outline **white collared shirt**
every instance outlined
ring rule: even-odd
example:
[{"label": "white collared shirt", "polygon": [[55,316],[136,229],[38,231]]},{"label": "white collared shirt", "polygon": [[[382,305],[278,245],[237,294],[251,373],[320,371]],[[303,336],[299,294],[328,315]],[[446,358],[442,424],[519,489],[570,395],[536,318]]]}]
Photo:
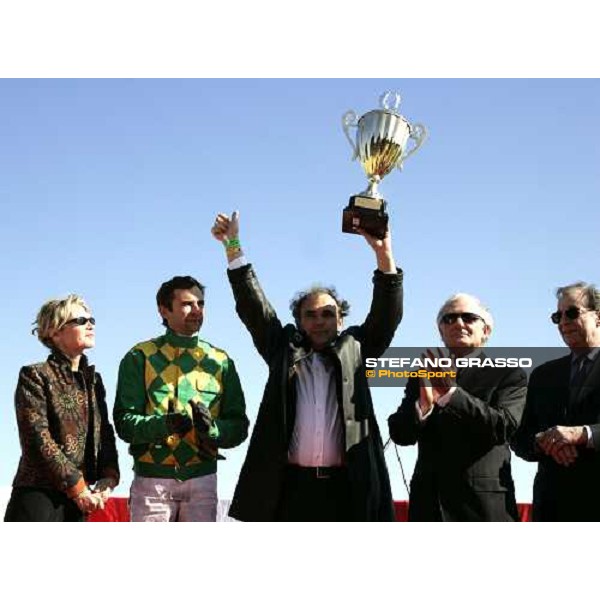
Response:
[{"label": "white collared shirt", "polygon": [[336,387],[334,367],[331,361],[318,352],[312,352],[296,365],[296,417],[288,452],[288,463],[304,466],[339,466],[343,464],[342,440],[342,422],[336,395]]},{"label": "white collared shirt", "polygon": [[[342,421],[337,400],[335,376],[333,364],[320,353],[312,352],[296,364],[296,417],[288,452],[288,463],[311,467],[322,466],[343,466],[343,436]],[[232,270],[248,264],[247,258],[243,255],[228,263],[228,268]]]}]

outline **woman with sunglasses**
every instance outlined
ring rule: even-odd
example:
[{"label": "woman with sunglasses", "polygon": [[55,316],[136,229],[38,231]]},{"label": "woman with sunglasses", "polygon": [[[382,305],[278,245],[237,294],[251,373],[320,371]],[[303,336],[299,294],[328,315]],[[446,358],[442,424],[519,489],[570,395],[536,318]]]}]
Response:
[{"label": "woman with sunglasses", "polygon": [[104,387],[100,376],[89,362],[83,352],[95,346],[95,322],[86,303],[81,297],[72,294],[65,298],[46,302],[39,311],[32,332],[51,352],[45,362],[23,367],[20,372],[15,397],[16,414],[22,453],[4,521],[81,521],[89,513],[102,507],[119,480],[118,460],[113,429],[108,419]]}]

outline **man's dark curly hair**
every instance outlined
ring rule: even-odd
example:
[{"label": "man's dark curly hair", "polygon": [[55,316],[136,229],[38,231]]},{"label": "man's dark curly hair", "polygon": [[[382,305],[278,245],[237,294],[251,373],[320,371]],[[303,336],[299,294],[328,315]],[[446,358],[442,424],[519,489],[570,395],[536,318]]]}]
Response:
[{"label": "man's dark curly hair", "polygon": [[[171,311],[173,307],[174,292],[179,289],[188,290],[197,287],[204,295],[205,287],[201,283],[191,276],[175,276],[170,280],[161,284],[156,296],[157,305],[165,307]],[[166,319],[163,319],[163,325],[168,326]]]},{"label": "man's dark curly hair", "polygon": [[316,285],[308,289],[296,293],[290,303],[290,308],[295,321],[298,326],[300,322],[300,313],[303,302],[310,296],[321,294],[328,294],[334,299],[337,305],[340,316],[344,318],[350,313],[350,304],[339,296],[335,288],[336,287],[327,287]]}]

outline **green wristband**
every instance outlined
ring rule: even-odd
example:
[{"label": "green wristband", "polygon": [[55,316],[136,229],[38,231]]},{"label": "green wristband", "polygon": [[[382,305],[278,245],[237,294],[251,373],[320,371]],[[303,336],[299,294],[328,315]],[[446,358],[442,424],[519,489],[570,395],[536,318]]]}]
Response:
[{"label": "green wristband", "polygon": [[227,250],[239,249],[241,246],[239,238],[236,237],[228,240],[224,241],[224,245]]}]

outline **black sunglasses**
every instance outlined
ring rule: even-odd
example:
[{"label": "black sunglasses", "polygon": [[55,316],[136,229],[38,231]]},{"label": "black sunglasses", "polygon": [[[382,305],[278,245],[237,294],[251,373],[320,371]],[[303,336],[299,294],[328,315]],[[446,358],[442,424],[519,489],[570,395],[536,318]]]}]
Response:
[{"label": "black sunglasses", "polygon": [[589,310],[581,309],[578,307],[571,307],[563,311],[556,311],[550,315],[551,321],[555,324],[560,324],[563,314],[567,319],[571,321],[577,319],[581,314],[586,312],[590,312]]},{"label": "black sunglasses", "polygon": [[85,317],[81,316],[83,317],[79,317],[71,319],[64,324],[67,325],[79,325],[77,326],[87,325],[88,322],[95,326],[96,322],[96,321],[94,317]]},{"label": "black sunglasses", "polygon": [[474,313],[468,312],[464,312],[460,313],[448,313],[444,314],[441,318],[441,322],[447,325],[451,325],[455,323],[460,317],[464,324],[471,324],[479,320],[483,321],[485,323],[484,319],[480,316]]}]

